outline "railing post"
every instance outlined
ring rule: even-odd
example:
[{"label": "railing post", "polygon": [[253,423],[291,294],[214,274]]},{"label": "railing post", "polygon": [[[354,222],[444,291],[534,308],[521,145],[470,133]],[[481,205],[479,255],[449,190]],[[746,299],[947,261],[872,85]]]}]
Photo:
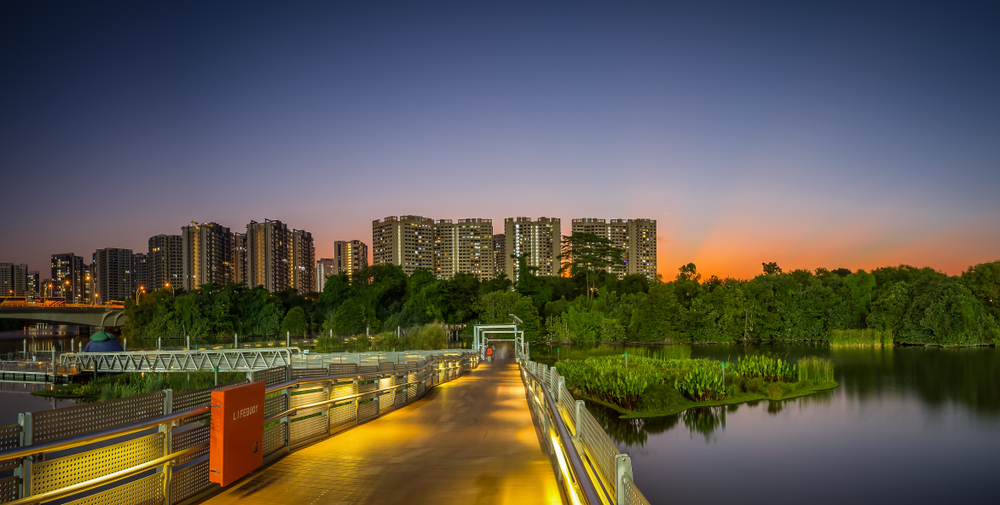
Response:
[{"label": "railing post", "polygon": [[[286,453],[287,454],[291,452],[291,439],[290,416],[284,416],[281,421],[285,425]],[[286,410],[291,408],[291,388],[286,387],[283,391],[285,399],[285,408]]]},{"label": "railing post", "polygon": [[583,411],[585,408],[585,402],[582,400],[576,400],[575,405],[575,431],[573,436],[574,440],[582,440],[582,431]]},{"label": "railing post", "polygon": [[627,454],[615,454],[616,479],[615,486],[616,492],[616,501],[617,505],[626,505],[628,502],[627,491],[623,485],[623,480],[626,475],[632,480],[633,476],[630,458]]},{"label": "railing post", "polygon": [[[170,487],[172,475],[172,461],[167,461],[159,471],[164,472],[163,481],[163,490],[164,504],[171,504],[170,493]],[[159,431],[164,434],[164,457],[172,453],[172,429],[174,425],[173,421],[159,425]],[[163,414],[168,415],[172,413],[172,389],[167,389],[163,391],[164,395],[164,403]]]},{"label": "railing post", "polygon": [[[22,458],[21,464],[15,473],[21,478],[21,484],[20,497],[24,498],[31,495],[31,488],[32,466],[34,456],[29,456]],[[27,446],[32,444],[32,421],[31,412],[19,414],[18,424],[21,424],[21,446]]]},{"label": "railing post", "polygon": [[565,388],[565,378],[561,376],[558,376],[557,381],[556,387],[554,389],[554,395],[553,393],[554,401],[557,403],[561,402],[561,390]]}]

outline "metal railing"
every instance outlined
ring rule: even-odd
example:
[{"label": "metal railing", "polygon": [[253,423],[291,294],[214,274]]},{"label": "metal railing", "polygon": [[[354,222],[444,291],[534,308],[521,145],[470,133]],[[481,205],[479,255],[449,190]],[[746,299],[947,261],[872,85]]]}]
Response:
[{"label": "metal railing", "polygon": [[18,424],[0,427],[0,477],[0,498],[0,502],[24,505],[59,500],[69,505],[155,503],[171,505],[191,500],[209,490],[210,403],[211,391],[258,380],[266,383],[265,409],[264,460],[267,464],[298,448],[418,400],[427,390],[478,366],[478,358],[472,354],[441,356],[427,356],[405,363],[384,363],[380,365],[330,364],[323,377],[292,378],[293,368],[286,366],[249,372],[246,380],[196,391],[176,394],[168,390],[109,401],[20,415]]},{"label": "metal railing", "polygon": [[144,350],[100,353],[91,352],[77,353],[66,352],[59,356],[59,366],[74,367],[82,371],[113,372],[167,372],[190,371],[213,371],[217,368],[221,372],[239,371],[243,372],[259,370],[291,365],[292,354],[299,350],[294,348],[276,348],[270,349],[183,350],[179,351],[148,351]]},{"label": "metal railing", "polygon": [[565,492],[588,504],[645,505],[649,503],[634,484],[630,457],[619,451],[615,444],[588,410],[582,400],[575,400],[565,386],[565,379],[552,367],[526,360],[520,360],[522,379],[528,389],[532,401],[531,410],[542,430],[551,455],[555,458],[559,471],[559,480]]}]

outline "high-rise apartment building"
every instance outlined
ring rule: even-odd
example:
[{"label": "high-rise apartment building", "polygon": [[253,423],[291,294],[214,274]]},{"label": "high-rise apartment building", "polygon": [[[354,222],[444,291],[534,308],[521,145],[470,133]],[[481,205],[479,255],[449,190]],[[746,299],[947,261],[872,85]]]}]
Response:
[{"label": "high-rise apartment building", "polygon": [[106,248],[95,251],[93,255],[93,267],[97,291],[103,301],[122,301],[134,296],[133,259],[132,250],[119,248]]},{"label": "high-rise apartment building", "polygon": [[189,226],[182,227],[182,253],[183,287],[187,290],[193,290],[208,282],[223,285],[233,281],[234,277],[234,241],[232,234],[228,228],[215,223],[201,223],[191,222]]},{"label": "high-rise apartment building", "polygon": [[496,277],[495,254],[493,243],[493,227],[491,219],[477,218],[459,219],[455,226],[456,231],[458,259],[456,273],[466,273],[471,274],[481,281],[491,280]]},{"label": "high-rise apartment building", "polygon": [[263,223],[252,221],[247,225],[246,242],[246,284],[251,288],[262,286],[270,292],[279,292],[291,287],[303,294],[316,291],[315,250],[311,233],[303,230],[289,230],[282,221],[265,219]]},{"label": "high-rise apartment building", "polygon": [[337,268],[335,258],[321,258],[317,260],[315,269],[317,278],[316,280],[317,290],[318,293],[322,293],[327,279],[329,277],[337,274]]},{"label": "high-rise apartment building", "polygon": [[53,287],[48,290],[50,296],[64,297],[67,303],[87,303],[90,295],[90,284],[87,280],[88,269],[81,256],[77,256],[73,253],[52,254],[51,261],[52,276],[50,283]]},{"label": "high-rise apartment building", "polygon": [[237,283],[247,283],[247,278],[246,269],[247,267],[246,233],[233,233],[232,237],[233,241],[233,247],[232,245],[233,255],[232,263],[233,277],[232,282]]},{"label": "high-rise apartment building", "polygon": [[147,292],[152,291],[152,281],[151,266],[146,253],[133,253],[133,280],[135,289],[143,288]]},{"label": "high-rise apartment building", "polygon": [[368,266],[368,246],[360,240],[353,240],[349,241],[336,241],[334,245],[334,255],[335,269],[334,274],[346,274],[348,279],[352,279],[355,272],[359,271]]},{"label": "high-rise apartment building", "polygon": [[311,233],[303,230],[293,230],[290,235],[291,244],[290,253],[290,270],[291,287],[303,294],[316,292],[316,276],[315,251],[313,239]]},{"label": "high-rise apartment building", "polygon": [[440,219],[433,223],[433,273],[437,279],[450,279],[459,269],[459,250],[458,228],[451,219]]},{"label": "high-rise apartment building", "polygon": [[276,220],[265,219],[264,224],[253,221],[247,225],[246,239],[247,251],[247,284],[251,289],[261,285],[270,292],[281,292],[292,283],[289,275],[290,235],[286,225]]},{"label": "high-rise apartment building", "polygon": [[493,246],[495,266],[495,278],[498,278],[502,274],[506,274],[506,260],[507,256],[506,251],[506,238],[505,234],[495,234],[493,237]]},{"label": "high-rise apartment building", "polygon": [[162,289],[171,289],[176,290],[182,288],[184,275],[183,268],[183,241],[181,235],[168,235],[162,234],[151,237],[148,242],[147,262],[149,266],[151,281],[147,288],[147,292]]},{"label": "high-rise apartment building", "polygon": [[654,281],[657,275],[657,237],[656,220],[648,219],[628,219],[628,228],[627,271],[630,274],[641,274]]},{"label": "high-rise apartment building", "polygon": [[26,264],[5,263],[0,263],[0,296],[29,296],[28,267]]},{"label": "high-rise apartment building", "polygon": [[511,255],[521,256],[527,254],[527,265],[538,268],[537,275],[551,276],[559,274],[560,266],[561,236],[560,219],[541,217],[534,221],[527,217],[505,218],[506,262],[505,271],[509,278],[516,281],[518,276],[517,261]]},{"label": "high-rise apartment building", "polygon": [[39,271],[29,271],[27,277],[27,289],[26,296],[37,297],[42,295],[42,281]]},{"label": "high-rise apartment building", "polygon": [[572,220],[572,232],[589,233],[611,240],[613,245],[624,250],[623,259],[623,265],[619,268],[612,269],[621,280],[625,275],[638,274],[646,275],[650,280],[656,279],[656,221],[649,219],[613,219],[609,222],[603,219],[593,218],[581,218]]},{"label": "high-rise apartment building", "polygon": [[449,219],[442,219],[434,222],[434,275],[440,279],[449,279],[457,273],[469,273],[481,280],[489,280],[495,277],[495,259],[493,249],[493,228],[491,219],[475,218],[466,218],[454,222]]},{"label": "high-rise apartment building", "polygon": [[434,223],[432,219],[415,216],[403,216],[397,217],[391,216],[381,220],[373,220],[373,233],[372,248],[374,265],[387,264],[393,264],[401,266],[404,272],[408,275],[419,269],[434,270]]}]

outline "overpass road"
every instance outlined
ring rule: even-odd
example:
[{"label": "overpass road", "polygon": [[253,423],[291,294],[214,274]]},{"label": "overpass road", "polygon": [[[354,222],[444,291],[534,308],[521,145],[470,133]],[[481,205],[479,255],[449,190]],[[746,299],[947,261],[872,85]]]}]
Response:
[{"label": "overpass road", "polygon": [[230,504],[351,504],[374,503],[397,504],[560,504],[562,500],[549,457],[539,440],[525,397],[526,393],[516,362],[511,360],[482,364],[459,379],[436,387],[414,404],[292,453],[270,465],[261,468],[203,503],[215,505]]}]

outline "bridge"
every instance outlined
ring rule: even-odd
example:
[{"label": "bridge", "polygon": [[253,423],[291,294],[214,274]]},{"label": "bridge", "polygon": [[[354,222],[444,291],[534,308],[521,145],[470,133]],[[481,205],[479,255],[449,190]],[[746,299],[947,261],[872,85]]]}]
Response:
[{"label": "bridge", "polygon": [[96,327],[115,327],[124,325],[126,320],[123,308],[115,306],[89,305],[61,305],[53,306],[26,304],[9,306],[0,306],[0,318],[26,320],[59,324],[82,325]]},{"label": "bridge", "polygon": [[[0,502],[22,505],[55,501],[77,505],[88,503],[159,503],[167,505],[248,503],[519,503],[648,504],[632,480],[631,464],[580,401],[573,399],[556,371],[521,354],[487,363],[468,349],[398,353],[391,362],[344,354],[320,356],[307,369],[291,365],[248,371],[246,381],[176,395],[167,390],[110,401],[20,415],[19,424],[0,427]],[[212,392],[229,390],[251,381],[264,384],[262,465],[225,487],[213,483],[215,441]]]}]

